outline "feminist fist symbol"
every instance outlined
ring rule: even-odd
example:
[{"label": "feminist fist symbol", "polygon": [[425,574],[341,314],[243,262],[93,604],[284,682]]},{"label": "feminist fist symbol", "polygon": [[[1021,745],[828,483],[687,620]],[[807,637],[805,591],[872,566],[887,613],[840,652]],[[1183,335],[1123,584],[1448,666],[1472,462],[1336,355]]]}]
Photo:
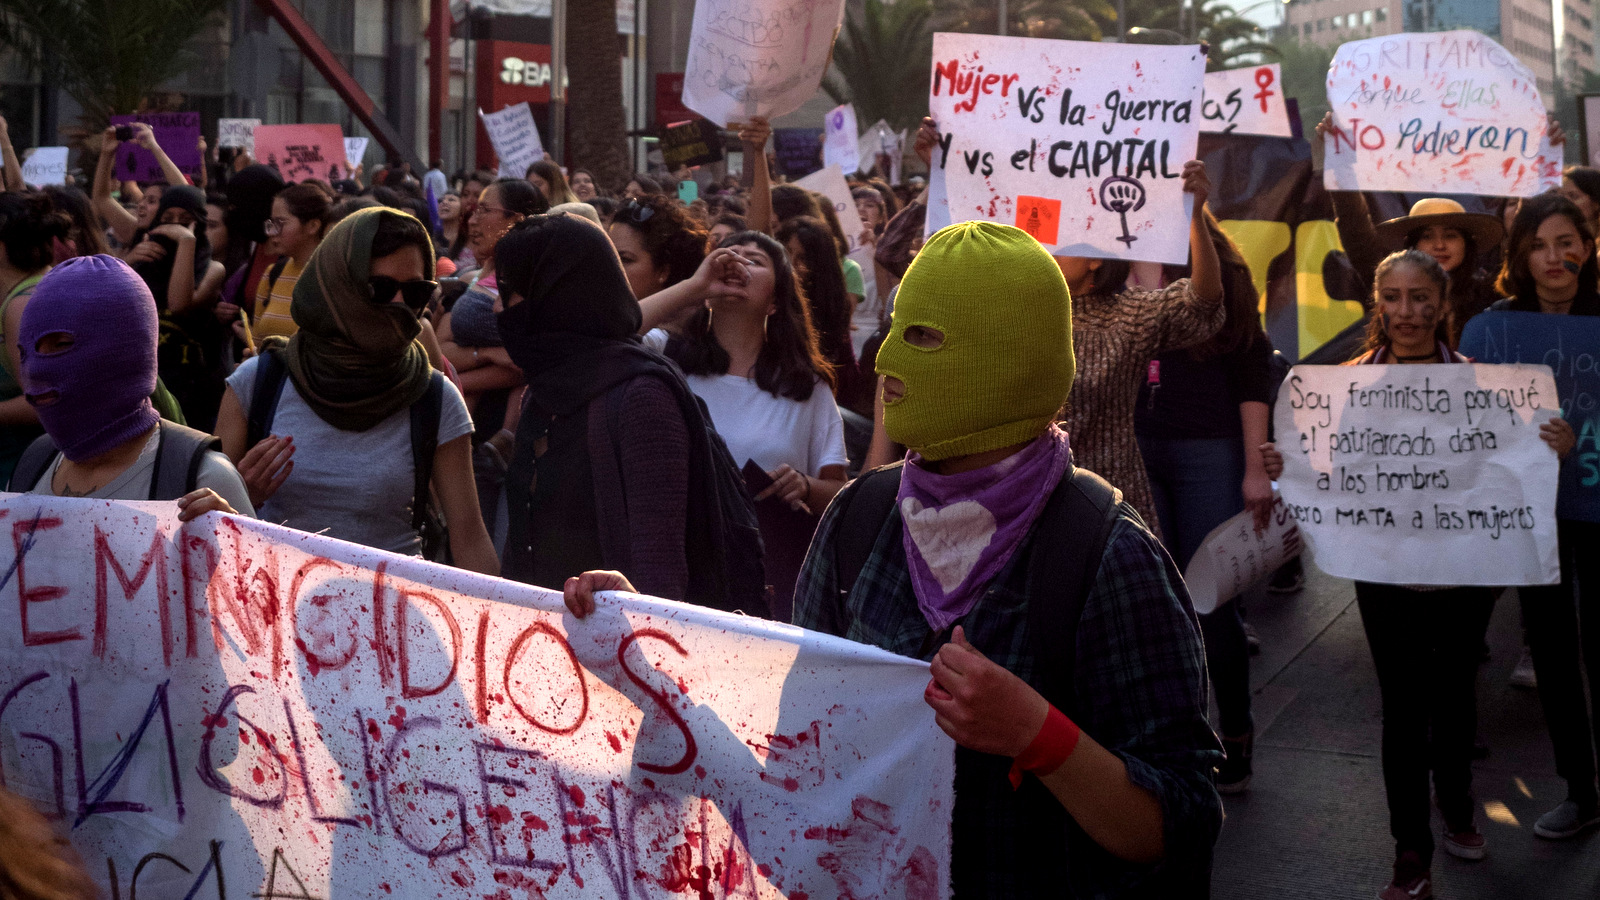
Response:
[{"label": "feminist fist symbol", "polygon": [[1131,243],[1138,239],[1128,231],[1127,212],[1135,212],[1142,208],[1146,199],[1145,190],[1140,182],[1134,178],[1123,176],[1111,176],[1104,180],[1100,188],[1100,198],[1102,206],[1120,214],[1123,234],[1115,239],[1123,242],[1131,248]]}]

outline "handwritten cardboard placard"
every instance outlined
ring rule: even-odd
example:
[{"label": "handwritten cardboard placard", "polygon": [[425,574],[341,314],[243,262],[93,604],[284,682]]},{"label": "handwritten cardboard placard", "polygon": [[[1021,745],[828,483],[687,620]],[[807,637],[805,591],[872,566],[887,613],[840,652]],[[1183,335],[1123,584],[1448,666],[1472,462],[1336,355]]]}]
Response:
[{"label": "handwritten cardboard placard", "polygon": [[258,162],[276,167],[286,182],[298,182],[312,177],[330,181],[345,178],[347,173],[342,130],[338,125],[316,124],[263,125],[256,128],[254,134],[256,149],[254,156]]},{"label": "handwritten cardboard placard", "polygon": [[61,823],[107,895],[173,897],[293,897],[643,897],[693,893],[721,897],[929,896],[948,881],[954,749],[922,699],[929,667],[875,648],[764,621],[634,596],[602,596],[598,613],[580,622],[565,612],[558,594],[250,520],[214,515],[180,527],[173,506],[3,495],[0,512],[16,535],[4,580],[19,600],[0,605],[0,755],[8,788],[31,799]]},{"label": "handwritten cardboard placard", "polygon": [[66,147],[37,147],[32,150],[22,164],[23,180],[25,184],[34,186],[55,185],[65,185],[70,149]]},{"label": "handwritten cardboard placard", "polygon": [[683,104],[718,125],[728,126],[755,116],[775,118],[797,110],[815,94],[830,63],[833,44],[844,16],[845,0],[695,0],[682,94]]},{"label": "handwritten cardboard placard", "polygon": [[1556,514],[1561,518],[1600,523],[1600,318],[1510,311],[1489,311],[1469,320],[1462,335],[1461,352],[1481,362],[1548,365],[1553,371],[1562,415],[1574,429],[1578,444],[1562,463]]},{"label": "handwritten cardboard placard", "polygon": [[1285,563],[1299,555],[1302,548],[1299,529],[1294,517],[1280,495],[1275,494],[1273,508],[1266,528],[1259,532],[1255,530],[1253,514],[1247,510],[1232,517],[1216,527],[1204,539],[1187,566],[1183,577],[1197,613],[1208,614],[1252,586],[1264,580]]},{"label": "handwritten cardboard placard", "polygon": [[1202,106],[1202,131],[1209,133],[1245,134],[1279,137],[1292,137],[1292,132],[1283,90],[1280,64],[1272,64],[1206,73]]},{"label": "handwritten cardboard placard", "polygon": [[821,196],[824,201],[831,203],[849,242],[849,248],[852,252],[861,248],[861,235],[866,228],[855,205],[851,190],[843,174],[837,166],[829,166],[792,183]]},{"label": "handwritten cardboard placard", "polygon": [[[203,163],[198,145],[201,125],[199,111],[161,113],[143,113],[135,115],[115,115],[108,118],[112,126],[139,123],[150,125],[157,143],[177,168],[190,177],[199,176]],[[125,181],[152,181],[165,182],[165,177],[154,155],[133,141],[125,141],[118,146],[115,162],[116,178]]]},{"label": "handwritten cardboard placard", "polygon": [[845,175],[857,173],[861,167],[858,124],[853,104],[846,103],[831,110],[825,118],[823,149],[823,166],[838,166]]},{"label": "handwritten cardboard placard", "polygon": [[1532,72],[1507,50],[1479,32],[1464,30],[1422,34],[1398,34],[1345,43],[1338,48],[1329,70],[1326,89],[1335,127],[1324,140],[1325,187],[1330,190],[1429,192],[1530,197],[1560,183],[1562,154],[1547,141],[1548,115]]},{"label": "handwritten cardboard placard", "polygon": [[724,153],[720,128],[706,119],[696,118],[689,121],[671,126],[663,130],[660,140],[660,148],[664,163],[669,170],[705,165],[723,159]]},{"label": "handwritten cardboard placard", "polygon": [[498,177],[523,178],[529,166],[544,157],[544,150],[538,129],[533,119],[528,103],[521,102],[492,113],[478,112],[499,161]]},{"label": "handwritten cardboard placard", "polygon": [[1078,42],[968,34],[936,33],[929,109],[940,130],[940,142],[932,152],[933,169],[943,171],[945,196],[953,223],[978,219],[1028,228],[1039,205],[1022,197],[1060,202],[1058,233],[1033,232],[1055,255],[1143,260],[1179,264],[1187,260],[1192,197],[1182,191],[1181,170],[1197,151],[1204,60],[1199,47]]},{"label": "handwritten cardboard placard", "polygon": [[1278,485],[1320,568],[1332,575],[1380,583],[1435,585],[1538,585],[1559,581],[1555,508],[1559,465],[1554,451],[1539,437],[1539,427],[1559,411],[1555,385],[1548,366],[1440,364],[1426,365],[1296,366],[1283,384],[1275,411],[1276,435],[1286,465]]},{"label": "handwritten cardboard placard", "polygon": [[218,122],[218,148],[242,148],[254,155],[254,130],[263,123],[258,118],[220,118]]},{"label": "handwritten cardboard placard", "polygon": [[352,170],[363,163],[370,139],[365,137],[345,137],[343,140],[345,157],[348,167]]}]

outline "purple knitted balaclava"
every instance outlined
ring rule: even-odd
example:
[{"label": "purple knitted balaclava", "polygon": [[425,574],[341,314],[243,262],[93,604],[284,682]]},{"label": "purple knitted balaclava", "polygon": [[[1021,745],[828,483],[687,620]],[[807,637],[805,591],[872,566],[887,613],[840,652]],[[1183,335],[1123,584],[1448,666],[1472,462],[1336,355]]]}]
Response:
[{"label": "purple knitted balaclava", "polygon": [[[148,431],[159,419],[149,399],[156,386],[158,329],[155,301],[142,279],[124,262],[108,255],[73,258],[55,267],[40,281],[24,309],[17,337],[25,395],[48,433],[68,459],[79,463],[104,453]],[[40,338],[57,333],[71,336],[70,346],[49,354],[38,352]]]}]

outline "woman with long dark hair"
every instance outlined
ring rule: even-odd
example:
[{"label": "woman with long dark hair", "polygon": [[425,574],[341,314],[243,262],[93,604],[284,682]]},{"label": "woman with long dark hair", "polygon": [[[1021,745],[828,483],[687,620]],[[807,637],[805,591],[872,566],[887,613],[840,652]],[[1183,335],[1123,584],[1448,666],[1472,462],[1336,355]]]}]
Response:
[{"label": "woman with long dark hair", "polygon": [[777,239],[784,244],[799,275],[823,356],[833,368],[836,378],[835,395],[841,405],[861,413],[863,404],[870,414],[873,378],[861,379],[850,335],[852,307],[833,234],[822,221],[805,216],[785,221],[778,229]]}]

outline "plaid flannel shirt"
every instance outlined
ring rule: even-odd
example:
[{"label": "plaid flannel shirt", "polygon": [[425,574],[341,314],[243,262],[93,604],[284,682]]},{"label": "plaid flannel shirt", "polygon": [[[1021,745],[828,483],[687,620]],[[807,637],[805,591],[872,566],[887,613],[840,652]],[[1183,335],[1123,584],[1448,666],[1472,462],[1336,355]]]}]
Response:
[{"label": "plaid flannel shirt", "polygon": [[[1175,564],[1126,503],[1113,527],[1077,631],[1073,698],[1047,698],[1071,712],[1081,730],[1124,761],[1130,780],[1158,798],[1163,814],[1165,858],[1152,866],[1118,860],[1086,836],[1036,778],[1014,792],[1006,778],[1012,760],[958,748],[952,877],[957,898],[1206,896],[1213,846],[1221,826],[1221,805],[1210,774],[1223,755],[1207,720],[1207,676],[1197,620]],[[824,517],[796,585],[793,623],[928,661],[947,637],[933,634],[917,604],[905,558],[900,512],[892,510],[848,597],[838,591],[834,545],[837,511],[849,503],[843,494]],[[990,658],[1042,691],[1028,626],[1027,561],[1037,535],[1031,533],[973,610],[960,621],[970,641]]]}]

